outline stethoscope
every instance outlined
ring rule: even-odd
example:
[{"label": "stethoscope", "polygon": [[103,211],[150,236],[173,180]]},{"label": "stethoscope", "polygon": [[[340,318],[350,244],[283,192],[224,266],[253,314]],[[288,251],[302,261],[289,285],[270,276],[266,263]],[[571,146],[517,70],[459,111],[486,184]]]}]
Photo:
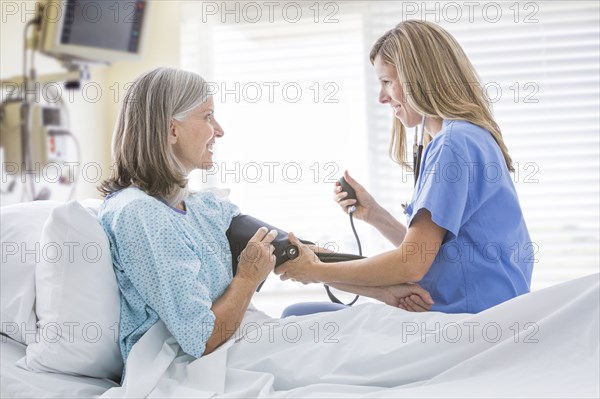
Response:
[{"label": "stethoscope", "polygon": [[421,161],[423,149],[423,145],[425,124],[425,115],[423,115],[421,124],[420,129],[420,137],[418,134],[418,127],[415,127],[414,137],[413,154],[413,161],[414,181],[415,187],[419,177]]},{"label": "stethoscope", "polygon": [[[420,129],[420,136],[418,133],[420,127],[415,127],[414,139],[413,150],[413,162],[414,180],[414,184],[416,188],[416,186],[420,172],[420,167],[422,155],[423,147],[424,134],[425,122],[425,115],[423,115],[421,124]],[[401,204],[405,214],[407,213],[408,202]]]}]

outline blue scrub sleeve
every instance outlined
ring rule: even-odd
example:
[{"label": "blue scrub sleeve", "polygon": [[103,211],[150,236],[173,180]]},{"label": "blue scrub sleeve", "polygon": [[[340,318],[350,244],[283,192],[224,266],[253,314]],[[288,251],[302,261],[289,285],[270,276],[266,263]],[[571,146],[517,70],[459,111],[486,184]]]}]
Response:
[{"label": "blue scrub sleeve", "polygon": [[412,220],[419,210],[424,208],[430,211],[434,223],[447,230],[451,234],[446,236],[445,242],[454,240],[457,236],[468,206],[470,181],[473,177],[467,162],[448,145],[443,144],[434,148],[426,154],[421,174],[416,197],[411,207],[412,211],[409,221],[409,227]]},{"label": "blue scrub sleeve", "polygon": [[147,305],[151,307],[163,321],[185,353],[198,358],[204,353],[206,342],[213,332],[215,317],[211,310],[212,304],[209,292],[200,272],[202,261],[194,252],[189,241],[182,230],[160,209],[150,206],[146,203],[139,206],[134,202],[121,211],[117,218],[114,230],[120,262],[124,267],[124,272]]}]

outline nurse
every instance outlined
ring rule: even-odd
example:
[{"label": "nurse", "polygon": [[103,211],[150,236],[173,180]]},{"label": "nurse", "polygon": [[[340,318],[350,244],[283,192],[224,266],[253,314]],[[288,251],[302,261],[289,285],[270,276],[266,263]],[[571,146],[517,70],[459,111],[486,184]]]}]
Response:
[{"label": "nurse", "polygon": [[[301,248],[301,256],[275,269],[283,281],[289,279],[306,283],[324,283],[356,294],[355,285],[363,286],[417,282],[432,295],[434,303],[430,310],[452,313],[477,313],[529,291],[534,260],[534,245],[531,241],[510,173],[514,169],[499,127],[493,119],[490,103],[475,70],[459,44],[448,32],[433,23],[413,20],[402,22],[378,39],[371,50],[370,59],[380,83],[379,101],[390,106],[394,115],[393,134],[390,146],[390,154],[393,160],[403,167],[409,167],[406,159],[407,129],[421,125],[425,133],[423,154],[412,200],[405,208],[406,227],[379,205],[365,189],[346,172],[345,179],[356,190],[357,200],[346,199],[347,194],[336,184],[333,197],[345,211],[353,204],[356,208],[353,215],[376,228],[396,249],[365,259],[340,263],[322,263],[290,232],[290,240]],[[416,296],[402,299],[401,307],[411,310],[428,310],[427,306]]]}]

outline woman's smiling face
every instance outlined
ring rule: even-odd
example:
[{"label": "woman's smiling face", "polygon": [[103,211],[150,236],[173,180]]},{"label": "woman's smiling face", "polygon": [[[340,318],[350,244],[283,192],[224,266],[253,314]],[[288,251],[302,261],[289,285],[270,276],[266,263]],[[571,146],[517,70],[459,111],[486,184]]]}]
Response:
[{"label": "woman's smiling face", "polygon": [[206,101],[196,108],[191,111],[182,121],[174,120],[171,129],[170,141],[173,146],[175,155],[188,171],[195,169],[209,169],[213,164],[213,148],[216,138],[224,136],[224,132],[214,117],[214,105],[212,97],[208,97]]},{"label": "woman's smiling face", "polygon": [[398,80],[396,68],[386,62],[378,55],[374,61],[374,68],[381,85],[379,93],[379,102],[383,104],[389,103],[392,107],[394,111],[395,117],[399,119],[405,127],[410,128],[414,127],[421,123],[422,116],[417,112],[407,103],[405,94],[401,84]]}]

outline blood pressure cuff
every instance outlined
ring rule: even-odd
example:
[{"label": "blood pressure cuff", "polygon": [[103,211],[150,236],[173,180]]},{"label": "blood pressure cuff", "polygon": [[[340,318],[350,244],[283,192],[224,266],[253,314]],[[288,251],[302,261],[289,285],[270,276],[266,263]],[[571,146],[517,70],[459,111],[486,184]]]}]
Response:
[{"label": "blood pressure cuff", "polygon": [[[268,229],[277,231],[277,237],[271,242],[275,249],[274,254],[276,258],[276,262],[275,266],[279,266],[286,261],[297,257],[299,253],[297,248],[288,241],[288,233],[267,223],[248,215],[238,215],[232,219],[230,226],[226,233],[232,255],[232,262],[233,274],[235,275],[242,251],[245,249],[249,241],[256,233],[259,228],[264,227]],[[306,244],[314,244],[311,242],[299,240]]]},{"label": "blood pressure cuff", "polygon": [[[242,251],[245,249],[249,241],[256,233],[260,227],[265,227],[271,230],[276,230],[278,234],[272,242],[276,259],[275,268],[288,260],[295,259],[299,254],[299,249],[288,241],[288,233],[267,223],[248,215],[238,215],[232,219],[230,226],[226,233],[232,255],[232,267],[233,275],[236,274]],[[338,253],[321,253],[317,255],[322,262],[338,262],[364,258],[361,256]],[[300,242],[309,245],[315,245],[312,242],[300,239]],[[259,285],[258,292],[264,282]]]}]

